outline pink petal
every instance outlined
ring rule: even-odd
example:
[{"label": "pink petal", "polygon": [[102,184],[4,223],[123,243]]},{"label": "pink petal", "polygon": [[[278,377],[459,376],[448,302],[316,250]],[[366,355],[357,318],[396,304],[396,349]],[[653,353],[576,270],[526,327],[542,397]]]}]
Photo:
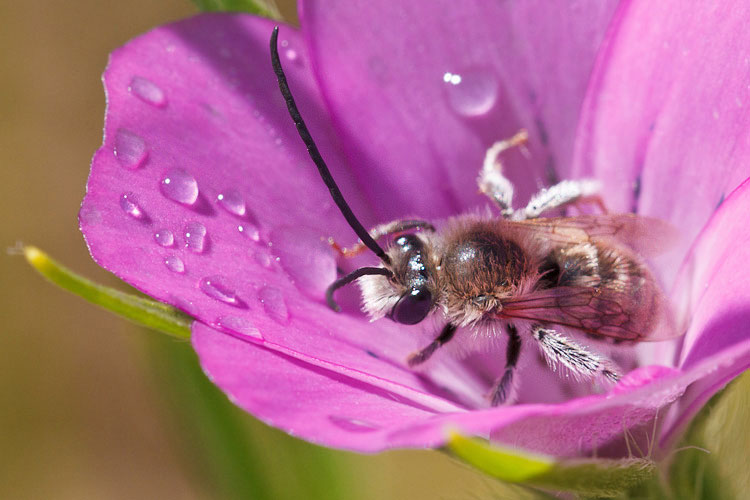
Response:
[{"label": "pink petal", "polygon": [[259,418],[292,434],[317,443],[361,451],[372,452],[394,447],[434,447],[445,443],[448,428],[458,429],[464,433],[489,437],[506,444],[557,455],[573,456],[589,452],[618,438],[624,429],[651,421],[659,409],[672,402],[694,378],[687,378],[668,368],[658,367],[641,369],[628,375],[611,395],[588,396],[557,405],[526,405],[469,411],[456,407],[437,407],[434,400],[417,401],[394,385],[390,387],[364,379],[357,373],[348,373],[307,359],[301,354],[270,343],[249,341],[223,334],[197,322],[193,326],[192,342],[209,377],[238,405]]},{"label": "pink petal", "polygon": [[576,175],[596,177],[603,180],[605,199],[613,211],[634,210],[670,221],[682,231],[684,239],[663,263],[661,271],[667,283],[671,282],[686,250],[722,199],[749,175],[750,136],[748,136],[750,93],[747,83],[750,76],[750,60],[745,55],[750,49],[750,33],[746,28],[750,20],[750,5],[746,3],[699,3],[686,10],[684,3],[674,0],[662,1],[634,0],[625,3],[614,21],[604,52],[600,55],[588,92],[579,128],[576,152]]},{"label": "pink petal", "polygon": [[747,287],[750,282],[750,269],[747,264],[750,257],[750,230],[746,221],[750,208],[750,179],[730,194],[701,233],[683,266],[676,288],[680,297],[681,315],[690,322],[677,363],[682,370],[689,372],[702,363],[710,362],[720,354],[733,351],[737,354],[724,367],[715,362],[716,369],[708,376],[697,382],[688,394],[680,403],[681,412],[676,427],[685,422],[716,392],[730,380],[750,366],[750,292]]},{"label": "pink petal", "polygon": [[[201,320],[194,325],[193,342],[206,372],[240,406],[291,433],[327,445],[364,451],[442,445],[447,427],[552,454],[575,456],[618,441],[622,431],[648,422],[699,378],[708,388],[693,384],[685,404],[695,404],[748,363],[745,338],[732,322],[723,337],[707,308],[705,318],[697,316],[687,341],[682,373],[668,368],[646,367],[629,374],[610,394],[575,399],[562,404],[530,404],[474,411],[487,384],[460,362],[444,358],[430,368],[429,379],[403,367],[404,356],[423,344],[416,332],[385,322],[369,324],[355,313],[333,314],[322,302],[323,290],[336,274],[332,252],[319,239],[329,234],[348,243],[353,238],[314,170],[283,107],[268,60],[267,43],[272,24],[245,16],[206,15],[151,31],[113,54],[105,78],[108,102],[105,142],[95,157],[79,221],[95,260],[147,294],[176,305]],[[564,17],[572,11],[552,12],[548,22],[592,23],[592,32],[563,48],[557,32],[547,38],[529,28],[534,45],[526,50],[509,50],[519,41],[496,27],[540,12],[504,6],[484,19],[470,9],[452,20],[431,7],[409,21],[382,18],[389,8],[368,14],[369,2],[352,14],[347,3],[329,9],[336,21],[324,29],[314,2],[305,7],[311,54],[290,28],[282,28],[281,48],[292,88],[315,136],[356,212],[367,222],[409,213],[430,217],[452,214],[476,203],[474,179],[486,146],[535,121],[536,180],[543,178],[541,158],[553,158],[564,174],[571,136],[566,124],[575,122],[585,74],[566,70],[564,61],[591,60],[611,7],[585,10],[586,16]],[[503,83],[492,111],[466,116],[454,111],[442,77],[449,71],[471,75],[475,67]],[[716,224],[694,255],[716,255],[727,243],[729,222]],[[717,284],[739,291],[718,260],[702,261],[696,275],[722,274]],[[696,299],[709,302],[727,300],[728,313],[741,312],[742,300],[734,302],[718,291]],[[428,24],[448,21],[467,27],[446,43],[444,25],[436,32]],[[384,22],[406,38],[407,52],[390,37],[381,36]],[[554,74],[549,82],[518,79],[527,75]],[[328,101],[334,110],[337,140],[329,125]],[[315,68],[326,98],[320,96],[309,68]],[[726,210],[734,216],[743,205],[729,199]],[[643,185],[661,178],[654,172],[643,178]],[[540,127],[546,129],[548,145],[542,148]],[[529,190],[536,181],[521,170]],[[552,95],[561,100],[558,112],[554,101],[540,99]],[[541,53],[559,47],[559,58]],[[343,145],[352,167],[337,152]],[[360,50],[347,42],[361,36]],[[723,340],[713,348],[710,333]],[[357,183],[370,198],[357,196]],[[377,201],[375,211],[368,210],[367,201]],[[529,166],[516,157],[510,165]],[[530,91],[540,100],[530,105]],[[374,27],[360,24],[369,16]]]},{"label": "pink petal", "polygon": [[363,190],[385,219],[414,215],[433,218],[457,214],[469,207],[487,203],[477,194],[476,177],[488,146],[515,133],[521,126],[531,130],[531,161],[514,152],[508,155],[509,176],[516,182],[519,202],[548,181],[547,168],[553,168],[560,177],[568,177],[575,126],[595,54],[616,4],[615,0],[552,4],[548,2],[462,2],[459,9],[453,1],[420,0],[400,3],[371,1],[325,2],[307,0],[301,4],[301,22],[321,88],[334,116],[336,126]]},{"label": "pink petal", "polygon": [[[247,16],[205,15],[156,29],[132,41],[112,54],[104,79],[108,100],[104,145],[95,155],[80,218],[81,228],[95,260],[137,288],[158,299],[171,303],[210,323],[225,315],[241,315],[252,311],[277,320],[303,303],[314,308],[322,305],[322,290],[336,276],[333,254],[319,238],[328,234],[351,240],[351,231],[338,213],[300,141],[284,107],[270,65],[267,45],[273,23]],[[287,64],[290,80],[294,81],[300,103],[307,113],[322,149],[344,188],[352,189],[326,122],[326,113],[313,84],[305,51],[295,31],[282,27],[282,43],[299,51],[296,60]],[[351,201],[357,211],[367,213],[366,208],[356,198]]]},{"label": "pink petal", "polygon": [[[92,255],[100,264],[145,293],[183,309],[191,315],[232,334],[245,335],[300,354],[306,361],[388,389],[429,408],[454,409],[462,407],[450,393],[479,392],[461,390],[472,379],[460,380],[466,369],[456,364],[451,388],[441,389],[405,367],[402,360],[418,346],[419,339],[383,322],[376,325],[362,320],[361,315],[332,313],[323,302],[324,290],[336,275],[334,256],[321,237],[329,234],[351,241],[351,230],[333,205],[284,108],[266,51],[272,23],[247,16],[207,15],[153,30],[114,53],[104,78],[109,100],[104,144],[94,157],[86,197],[81,208],[80,223]],[[324,154],[342,175],[323,107],[311,85],[305,50],[294,31],[284,27],[279,46],[298,50],[286,67],[301,107],[306,111]],[[366,213],[355,197],[355,208]],[[340,175],[344,187],[348,176]]]}]

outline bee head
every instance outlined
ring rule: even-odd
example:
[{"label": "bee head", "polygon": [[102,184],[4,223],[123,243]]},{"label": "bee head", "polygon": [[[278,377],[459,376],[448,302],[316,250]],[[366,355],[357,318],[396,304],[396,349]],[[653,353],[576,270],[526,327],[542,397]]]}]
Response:
[{"label": "bee head", "polygon": [[358,282],[362,291],[363,308],[373,320],[386,317],[400,324],[412,325],[421,322],[434,307],[436,294],[435,271],[430,258],[430,244],[424,235],[405,234],[397,237],[387,250],[390,261],[388,267],[392,274],[388,276],[364,276]]}]

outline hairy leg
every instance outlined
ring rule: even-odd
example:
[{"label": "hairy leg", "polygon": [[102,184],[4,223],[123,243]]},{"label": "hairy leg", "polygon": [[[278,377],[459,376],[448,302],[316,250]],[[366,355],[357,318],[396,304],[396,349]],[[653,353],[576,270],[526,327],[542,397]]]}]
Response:
[{"label": "hairy leg", "polygon": [[415,367],[427,361],[437,349],[452,339],[457,328],[454,324],[448,323],[443,328],[438,337],[427,346],[419,351],[413,353],[408,357],[407,361],[408,367]]},{"label": "hairy leg", "polygon": [[481,192],[491,198],[499,207],[503,216],[507,218],[520,219],[528,219],[538,217],[547,211],[582,202],[593,202],[606,214],[606,209],[602,199],[598,194],[600,187],[598,182],[590,179],[572,180],[567,180],[541,190],[533,196],[525,208],[515,211],[512,206],[514,191],[513,185],[503,173],[503,167],[500,156],[503,152],[513,147],[522,147],[528,139],[528,134],[526,130],[521,130],[511,138],[496,142],[487,150],[481,171],[477,181]]},{"label": "hairy leg", "polygon": [[611,382],[617,382],[620,376],[613,362],[606,357],[591,351],[584,347],[561,335],[554,330],[545,328],[540,325],[532,325],[532,336],[536,340],[550,367],[555,371],[560,366],[568,369],[576,379],[593,379],[600,376]]},{"label": "hairy leg", "polygon": [[506,366],[503,374],[496,382],[490,394],[491,405],[495,406],[512,403],[516,397],[516,384],[514,384],[514,376],[521,349],[521,339],[514,324],[507,324],[508,341],[506,355]]},{"label": "hairy leg", "polygon": [[503,165],[499,158],[503,152],[513,147],[519,147],[524,145],[528,138],[528,132],[525,130],[521,130],[516,134],[508,139],[496,142],[487,150],[481,171],[477,180],[478,185],[481,192],[491,198],[499,207],[503,216],[506,217],[513,215],[512,201],[513,195],[513,184],[503,175]]},{"label": "hairy leg", "polygon": [[597,181],[589,179],[581,179],[579,180],[567,180],[541,190],[532,197],[525,208],[514,213],[514,218],[519,219],[532,219],[541,216],[544,212],[569,205],[584,202],[591,202],[597,204],[600,209],[606,214],[606,210],[603,201],[599,195],[600,183]]}]

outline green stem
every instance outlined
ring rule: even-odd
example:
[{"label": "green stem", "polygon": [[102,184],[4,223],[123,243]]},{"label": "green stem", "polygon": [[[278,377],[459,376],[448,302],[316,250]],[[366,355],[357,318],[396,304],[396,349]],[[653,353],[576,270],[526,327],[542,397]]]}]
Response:
[{"label": "green stem", "polygon": [[47,279],[60,287],[81,297],[91,303],[110,311],[135,323],[170,335],[185,340],[190,339],[190,325],[193,319],[180,311],[168,305],[146,298],[122,292],[93,282],[75,273],[54,260],[41,250],[33,246],[26,246],[22,249],[28,263]]}]

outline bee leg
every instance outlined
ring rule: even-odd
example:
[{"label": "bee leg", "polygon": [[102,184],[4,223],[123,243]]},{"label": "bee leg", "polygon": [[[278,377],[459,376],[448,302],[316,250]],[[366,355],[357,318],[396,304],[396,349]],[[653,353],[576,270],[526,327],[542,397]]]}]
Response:
[{"label": "bee leg", "polygon": [[517,363],[520,355],[521,345],[521,339],[514,324],[507,324],[507,332],[509,336],[506,353],[506,366],[503,374],[496,382],[490,394],[491,405],[495,406],[512,403],[516,396],[515,392],[514,375]]},{"label": "bee leg", "polygon": [[426,347],[410,355],[407,359],[408,366],[412,368],[423,363],[428,360],[437,349],[452,339],[457,328],[454,324],[448,323],[443,328],[439,336]]},{"label": "bee leg", "polygon": [[545,328],[540,325],[532,325],[532,336],[537,342],[550,368],[554,371],[561,365],[569,370],[576,379],[591,379],[600,376],[611,382],[617,382],[620,377],[613,362],[604,356],[591,351],[550,329]]},{"label": "bee leg", "polygon": [[541,190],[532,197],[525,208],[516,212],[516,217],[522,219],[532,219],[538,217],[547,211],[583,202],[591,202],[597,204],[604,214],[607,212],[602,199],[599,195],[600,186],[600,182],[590,179],[582,179],[578,180],[566,180],[549,187]]},{"label": "bee leg", "polygon": [[481,171],[477,180],[478,185],[481,192],[491,198],[499,207],[504,217],[511,217],[514,212],[512,205],[513,192],[514,188],[509,179],[502,174],[503,167],[499,157],[501,153],[513,147],[523,146],[528,138],[528,131],[522,130],[511,138],[501,141],[495,143],[487,150]]},{"label": "bee leg", "polygon": [[[368,232],[374,240],[390,235],[399,233],[413,229],[423,229],[431,232],[435,230],[434,226],[429,222],[421,220],[416,220],[407,219],[403,220],[397,220],[376,226]],[[349,258],[358,255],[367,250],[366,245],[360,241],[348,248],[342,247],[331,237],[328,237],[328,243],[340,256]]]}]

